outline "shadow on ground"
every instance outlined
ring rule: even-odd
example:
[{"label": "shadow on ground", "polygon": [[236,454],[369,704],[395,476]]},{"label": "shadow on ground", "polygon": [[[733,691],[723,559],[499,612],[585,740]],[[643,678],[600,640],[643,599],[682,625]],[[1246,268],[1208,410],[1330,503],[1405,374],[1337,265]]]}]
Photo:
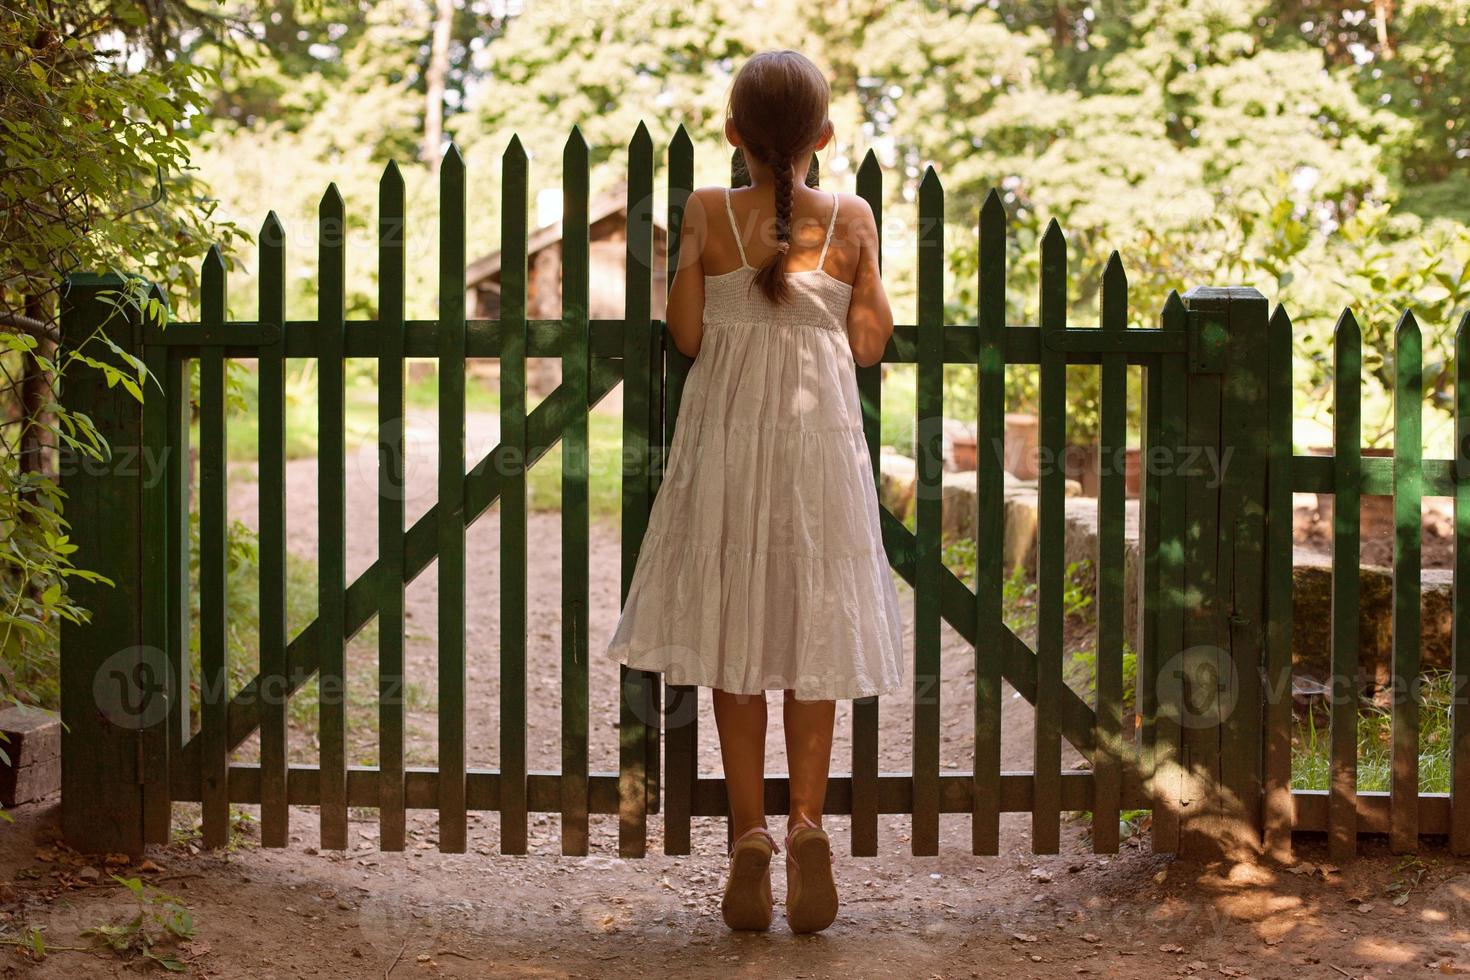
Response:
[{"label": "shadow on ground", "polygon": [[[980,859],[965,852],[965,820],[946,818],[939,857],[909,857],[903,818],[884,819],[878,858],[837,858],[844,908],[836,926],[818,937],[793,937],[780,917],[769,934],[730,934],[717,915],[724,835],[722,821],[697,820],[694,856],[615,859],[615,826],[610,818],[594,818],[593,857],[558,856],[555,817],[533,818],[531,856],[495,855],[498,828],[492,814],[471,819],[471,854],[439,855],[431,814],[412,814],[409,851],[380,854],[374,820],[354,820],[351,853],[316,853],[315,814],[304,807],[293,812],[294,845],[283,852],[259,849],[247,819],[229,852],[201,853],[190,840],[190,808],[180,807],[179,843],[152,849],[146,865],[112,867],[58,847],[56,804],[23,807],[0,836],[4,935],[12,945],[0,957],[0,975],[51,978],[134,976],[155,968],[135,956],[95,950],[88,928],[131,920],[138,902],[109,875],[135,876],[187,904],[195,924],[194,939],[158,950],[177,957],[191,975],[231,978],[294,977],[643,977],[651,971],[674,976],[871,977],[1379,977],[1470,972],[1470,865],[1433,850],[1406,861],[1369,842],[1363,859],[1337,870],[1325,864],[1325,847],[1302,841],[1296,867],[1190,865],[1152,854],[1145,842],[1132,842],[1112,858],[1088,854],[1081,824],[1068,825],[1061,856],[1033,857],[1022,852],[1022,817],[1006,818],[1007,855]],[[19,943],[28,928],[39,929],[52,953],[39,961]],[[845,821],[832,819],[833,836],[845,842]]]}]

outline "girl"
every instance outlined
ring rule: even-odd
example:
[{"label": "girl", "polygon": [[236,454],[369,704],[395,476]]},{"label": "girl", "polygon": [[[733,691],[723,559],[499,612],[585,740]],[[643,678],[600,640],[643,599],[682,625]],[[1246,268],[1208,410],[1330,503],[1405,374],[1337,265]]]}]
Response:
[{"label": "girl", "polygon": [[834,922],[838,904],[828,837],[821,825],[837,699],[889,693],[901,684],[901,612],[880,535],[875,487],[862,429],[854,366],[878,363],[892,331],[892,315],[879,272],[876,221],[863,199],[812,189],[800,181],[813,154],[832,140],[828,81],[813,63],[794,51],[771,51],[751,57],[732,83],[725,134],[743,154],[752,181],[748,189],[701,188],[685,207],[679,262],[668,303],[667,326],[678,349],[693,358],[668,461],[610,652],[630,668],[664,672],[668,683],[712,687],[734,838],[721,912],[732,929],[767,929],[773,917],[769,865],[778,848],[766,825],[763,803],[767,690],[782,690],[790,791],[786,854],[788,923],[798,933],[819,931]]}]

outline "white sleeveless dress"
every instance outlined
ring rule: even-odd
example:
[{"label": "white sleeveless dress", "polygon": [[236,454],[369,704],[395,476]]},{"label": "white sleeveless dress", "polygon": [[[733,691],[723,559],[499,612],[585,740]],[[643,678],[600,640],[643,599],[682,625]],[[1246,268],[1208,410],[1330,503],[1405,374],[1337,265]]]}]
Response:
[{"label": "white sleeveless dress", "polygon": [[791,302],[772,305],[754,284],[726,189],[725,202],[743,265],[727,274],[705,277],[704,333],[700,351],[687,377],[669,455],[627,597],[608,652],[629,667],[664,673],[667,683],[706,686],[743,694],[790,688],[802,700],[857,698],[892,692],[903,683],[902,614],[881,538],[871,459],[864,439],[854,363],[845,329],[852,287],[823,271],[837,212],[836,195],[819,263],[813,270],[788,274]]}]

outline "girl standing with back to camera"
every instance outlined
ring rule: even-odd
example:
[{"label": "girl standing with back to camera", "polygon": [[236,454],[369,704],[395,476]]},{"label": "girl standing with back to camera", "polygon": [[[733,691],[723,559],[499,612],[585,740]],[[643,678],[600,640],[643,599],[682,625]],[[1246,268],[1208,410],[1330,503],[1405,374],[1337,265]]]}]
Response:
[{"label": "girl standing with back to camera", "polygon": [[828,836],[821,826],[837,699],[889,694],[902,683],[902,616],[880,535],[876,493],[863,432],[854,366],[878,363],[892,331],[892,315],[879,272],[876,222],[865,200],[807,187],[801,179],[813,154],[832,140],[828,82],[813,62],[791,50],[752,56],[734,79],[724,133],[743,154],[752,182],[746,189],[702,188],[692,193],[684,213],[679,261],[668,302],[667,327],[679,351],[693,358],[669,457],[610,653],[632,668],[663,672],[668,683],[711,687],[734,837],[721,911],[730,929],[768,929],[773,915],[770,862],[780,850],[766,825],[763,803],[767,690],[781,690],[790,780],[790,811],[785,839],[787,920],[794,933],[816,932],[832,924],[839,909]]}]

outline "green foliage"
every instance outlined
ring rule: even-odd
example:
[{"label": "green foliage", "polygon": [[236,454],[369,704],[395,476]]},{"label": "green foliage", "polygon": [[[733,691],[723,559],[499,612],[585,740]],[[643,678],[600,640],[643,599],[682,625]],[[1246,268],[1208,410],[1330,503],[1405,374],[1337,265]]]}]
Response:
[{"label": "green foliage", "polygon": [[[233,805],[229,808],[228,833],[224,849],[227,854],[234,853],[249,845],[254,838],[258,838],[258,817],[245,808]],[[188,814],[183,821],[174,821],[170,831],[170,843],[198,848],[203,846],[203,825],[202,808],[197,804],[187,804],[186,809]]]},{"label": "green foliage", "polygon": [[[228,529],[226,555],[228,644],[226,659],[229,692],[233,695],[256,675],[259,665],[259,601],[260,587],[259,538],[255,531],[239,521],[233,521]],[[287,553],[286,607],[288,631],[292,636],[315,618],[317,594],[315,564]],[[195,603],[191,606],[190,649],[190,705],[197,724],[200,702],[200,609]],[[190,570],[192,594],[196,595],[199,570],[199,516],[197,511],[190,514]]]},{"label": "green foliage", "polygon": [[[1024,635],[1036,627],[1037,619],[1037,584],[1023,565],[1011,570],[1002,587],[1003,621],[1015,634]],[[1091,626],[1092,597],[1088,582],[1087,561],[1069,563],[1064,574],[1063,591],[1063,613],[1066,620],[1081,629]],[[945,547],[946,562],[957,575],[967,579],[973,578],[975,547],[973,539],[961,539]]]},{"label": "green foliage", "polygon": [[[127,335],[132,320],[164,321],[167,306],[150,295],[144,279],[162,284],[164,299],[183,296],[198,282],[193,261],[213,239],[229,245],[236,237],[233,225],[216,219],[189,164],[188,132],[204,119],[207,72],[166,58],[164,38],[176,29],[205,27],[208,17],[171,0],[146,6],[114,2],[46,3],[22,0],[0,11],[0,210],[0,573],[0,692],[7,699],[53,706],[57,697],[56,640],[60,621],[83,622],[87,613],[68,598],[67,582],[98,577],[76,564],[58,479],[63,467],[106,460],[110,454],[93,420],[67,410],[58,398],[65,383],[97,372],[108,387],[120,386],[141,400],[147,373],[112,338]],[[59,294],[65,275],[76,270],[123,272],[126,285],[105,298],[113,313],[91,336],[58,351]]]},{"label": "green foliage", "polygon": [[[1435,670],[1419,677],[1420,713],[1419,777],[1421,794],[1449,792],[1452,767],[1453,740],[1452,736],[1453,676],[1447,672]],[[1359,705],[1357,732],[1358,749],[1357,782],[1358,792],[1385,792],[1391,787],[1393,767],[1392,750],[1392,713],[1390,708],[1366,701]],[[1294,789],[1327,789],[1331,769],[1330,727],[1323,711],[1315,706],[1299,712],[1292,750],[1292,784]]]},{"label": "green foliage", "polygon": [[1019,636],[1024,635],[1035,628],[1037,620],[1037,611],[1035,601],[1037,588],[1036,583],[1029,578],[1025,568],[1017,566],[1003,583],[1003,618],[1008,628]]},{"label": "green foliage", "polygon": [[[315,310],[315,208],[328,181],[337,180],[349,207],[348,315],[373,316],[376,307],[375,200],[381,166],[397,158],[407,181],[409,316],[432,316],[437,299],[436,190],[432,160],[419,159],[426,122],[437,113],[471,160],[470,254],[498,248],[498,159],[513,131],[531,150],[533,193],[559,187],[561,142],[576,123],[591,145],[595,192],[622,178],[624,145],[640,120],[661,144],[682,124],[695,142],[697,183],[725,181],[724,100],[733,71],[749,52],[776,45],[802,48],[830,72],[836,137],[821,157],[825,186],[848,190],[861,157],[871,148],[885,167],[885,271],[901,321],[914,297],[914,188],[926,164],[936,166],[946,187],[949,319],[973,321],[978,305],[974,223],[985,192],[998,187],[1009,215],[1007,322],[1036,322],[1040,232],[1054,216],[1069,234],[1070,323],[1094,323],[1103,266],[1114,248],[1125,258],[1134,328],[1154,326],[1167,292],[1209,282],[1254,284],[1293,315],[1302,403],[1320,416],[1331,402],[1330,324],[1347,304],[1365,326],[1365,371],[1380,397],[1364,401],[1369,438],[1382,435],[1392,322],[1412,307],[1425,330],[1427,388],[1435,405],[1447,406],[1450,333],[1470,297],[1470,147],[1459,68],[1470,51],[1470,1],[1402,0],[1387,13],[1361,0],[1289,5],[1278,0],[1089,0],[1057,6],[1020,2],[738,7],[708,1],[656,6],[620,0],[587,9],[474,0],[454,6],[442,111],[429,107],[432,6],[412,0],[225,0],[219,3],[19,0],[0,14],[0,377],[0,650],[25,699],[52,702],[56,623],[86,615],[68,602],[65,581],[89,573],[75,568],[54,471],[57,450],[106,454],[90,421],[69,416],[56,399],[57,373],[94,371],[142,397],[148,384],[138,365],[114,369],[106,330],[87,348],[57,355],[52,343],[62,273],[118,269],[158,283],[170,308],[190,315],[201,257],[212,242],[234,258],[269,205],[280,210],[289,234],[288,314],[308,318]],[[913,370],[888,371],[882,441],[902,448],[911,444]],[[1069,439],[1086,442],[1097,427],[1097,370],[1069,370]],[[315,449],[309,377],[293,370],[292,453]],[[235,446],[253,453],[249,372],[231,371]],[[946,368],[946,414],[973,419],[973,369]],[[230,271],[235,317],[253,316],[253,270],[247,257]],[[558,502],[556,452],[532,471],[532,499],[544,507]],[[1008,409],[1034,406],[1035,370],[1008,370]],[[155,317],[164,314],[133,279],[115,301]],[[1034,615],[1026,582],[1007,584],[1011,615]],[[251,557],[238,530],[231,554],[232,594]],[[349,422],[371,438],[369,402],[349,398]],[[616,510],[616,481],[593,485],[597,510]],[[974,567],[956,544],[951,567]]]},{"label": "green foliage", "polygon": [[[871,148],[885,167],[885,273],[901,321],[914,298],[914,190],[926,164],[936,165],[944,183],[949,225],[948,317],[973,322],[977,305],[974,223],[985,192],[998,187],[1009,214],[1008,321],[1036,322],[1039,235],[1054,216],[1069,235],[1071,323],[1095,323],[1102,269],[1115,248],[1125,259],[1134,327],[1154,326],[1168,291],[1200,284],[1250,283],[1287,307],[1298,329],[1304,393],[1322,391],[1321,355],[1338,312],[1347,304],[1410,305],[1445,324],[1443,289],[1425,253],[1440,235],[1462,235],[1470,197],[1462,87],[1454,83],[1470,42],[1466,0],[1402,2],[1380,31],[1374,6],[1355,0],[1303,5],[1261,0],[1182,4],[1169,0],[1089,0],[1055,7],[1012,1],[747,10],[706,1],[666,7],[614,0],[596,11],[537,4],[515,12],[486,1],[463,4],[452,22],[446,129],[463,147],[472,166],[471,253],[498,248],[498,159],[513,132],[529,147],[533,194],[559,188],[561,145],[574,124],[590,143],[594,192],[623,178],[625,144],[640,120],[661,144],[682,124],[695,142],[697,183],[724,182],[730,154],[721,132],[728,81],[746,54],[770,46],[798,47],[822,64],[832,78],[835,140],[821,155],[825,185],[850,191],[858,161]],[[225,72],[213,110],[232,122],[209,135],[196,157],[237,213],[259,220],[274,205],[292,230],[293,315],[310,316],[315,207],[328,180],[339,180],[356,234],[370,235],[378,171],[390,156],[403,164],[411,215],[431,217],[438,207],[431,166],[412,162],[423,121],[429,6],[398,1],[376,4],[337,1],[313,6],[235,4],[262,39],[245,45],[251,61]],[[410,316],[431,316],[436,272],[431,230],[417,220],[410,228]],[[1097,371],[1070,372],[1069,441],[1089,443],[1097,430]],[[370,316],[375,300],[373,248],[349,248],[349,309]],[[974,398],[964,367],[946,369],[947,413],[969,420]],[[1035,372],[1008,371],[1008,409],[1034,408]],[[190,49],[193,62],[215,65],[203,43]],[[1380,278],[1390,283],[1382,292],[1357,287]],[[1438,248],[1441,274],[1454,263]]]},{"label": "green foliage", "polygon": [[[56,472],[34,465],[43,445],[55,446],[58,458],[76,467],[110,460],[111,452],[91,418],[68,410],[50,396],[37,413],[20,416],[9,452],[0,454],[0,534],[6,546],[0,549],[0,657],[9,669],[0,674],[0,697],[12,702],[54,705],[57,699],[56,648],[60,623],[87,621],[88,612],[71,600],[66,586],[75,579],[112,584],[106,578],[74,564],[77,547],[70,540],[63,512],[64,495]],[[90,370],[101,374],[109,387],[120,386],[141,401],[148,374],[143,365],[111,340],[109,330],[129,331],[128,319],[164,316],[162,307],[149,299],[140,280],[132,279],[127,287],[104,297],[114,313],[75,347],[45,354],[39,341],[26,333],[4,334],[13,349],[21,349],[56,390],[71,376]],[[109,352],[124,362],[120,368],[102,352]]]},{"label": "green foliage", "polygon": [[113,874],[113,879],[126,888],[136,900],[136,910],[131,916],[106,924],[91,927],[83,931],[83,936],[90,937],[120,956],[137,957],[156,964],[171,972],[185,972],[186,966],[176,955],[177,943],[194,937],[195,927],[190,910],[181,900],[145,884],[139,878],[124,878]]},{"label": "green foliage", "polygon": [[[884,367],[884,379],[882,391],[882,410],[880,418],[880,444],[894,447],[896,451],[911,457],[915,455],[913,427],[917,412],[916,371],[914,365],[897,364]],[[946,415],[963,417],[949,399],[950,391],[946,389]]]},{"label": "green foliage", "polygon": [[[56,4],[27,0],[6,5],[0,17],[0,148],[0,194],[15,205],[0,213],[0,294],[7,314],[40,309],[42,321],[51,322],[61,277],[72,270],[117,271],[159,283],[174,307],[198,286],[197,261],[214,241],[230,249],[241,237],[233,224],[217,219],[190,164],[189,136],[208,119],[205,92],[213,82],[207,70],[174,60],[145,61],[142,70],[129,70],[156,24],[136,5],[101,2]],[[165,16],[184,5],[162,2],[150,7]]]},{"label": "green foliage", "polygon": [[[1096,698],[1097,657],[1095,648],[1090,647],[1070,653],[1068,666],[1071,679],[1081,690]],[[1136,705],[1137,687],[1137,654],[1126,641],[1123,646],[1122,667],[1123,689],[1122,703],[1126,712]]]}]

